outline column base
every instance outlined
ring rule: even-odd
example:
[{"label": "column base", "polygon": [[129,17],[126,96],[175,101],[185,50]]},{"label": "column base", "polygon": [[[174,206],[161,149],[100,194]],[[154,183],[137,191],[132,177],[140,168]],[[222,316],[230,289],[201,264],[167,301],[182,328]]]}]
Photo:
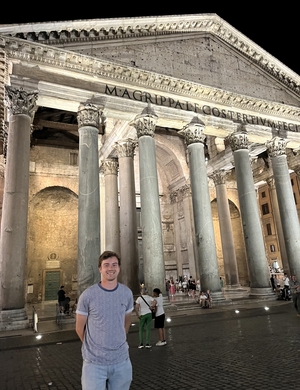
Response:
[{"label": "column base", "polygon": [[272,287],[258,288],[254,288],[250,287],[249,298],[260,299],[274,299],[274,293],[271,288]]},{"label": "column base", "polygon": [[0,331],[9,330],[13,330],[24,329],[29,328],[29,321],[25,308],[21,308],[23,309],[6,310],[2,310],[0,313]]},{"label": "column base", "polygon": [[223,291],[219,292],[211,292],[212,300],[213,304],[215,302],[225,302],[226,300],[225,296],[224,295]]},{"label": "column base", "polygon": [[231,286],[226,286],[223,290],[225,295],[227,299],[238,298],[248,298],[249,292],[249,288],[244,288],[239,285],[237,286],[233,286],[233,285]]}]

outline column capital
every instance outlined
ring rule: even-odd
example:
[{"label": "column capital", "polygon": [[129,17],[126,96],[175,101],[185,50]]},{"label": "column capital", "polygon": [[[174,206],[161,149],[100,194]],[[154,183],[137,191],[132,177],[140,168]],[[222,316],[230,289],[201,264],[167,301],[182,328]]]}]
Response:
[{"label": "column capital", "polygon": [[27,92],[22,88],[14,88],[10,86],[5,86],[6,93],[5,98],[6,104],[12,115],[23,114],[28,116],[32,118],[36,108],[36,101],[38,97],[38,91]]},{"label": "column capital", "polygon": [[135,127],[135,128],[137,132],[137,137],[139,138],[142,136],[149,136],[154,137],[154,135],[156,124],[158,118],[153,109],[152,109],[149,104],[142,112],[141,114],[136,116],[133,121],[129,122],[131,126]]},{"label": "column capital", "polygon": [[275,186],[275,180],[273,176],[268,178],[267,177],[266,182],[269,188],[274,188]]},{"label": "column capital", "polygon": [[294,172],[295,172],[298,178],[300,178],[300,167],[296,167],[298,168],[294,168]]},{"label": "column capital", "polygon": [[117,159],[115,158],[109,158],[111,159],[106,159],[103,161],[102,162],[100,169],[101,173],[102,173],[105,175],[117,175],[118,173],[119,164]]},{"label": "column capital", "polygon": [[133,158],[135,154],[135,149],[137,145],[137,140],[136,140],[129,138],[128,139],[122,140],[120,140],[114,144],[114,148],[116,149],[119,159],[121,157],[131,157]]},{"label": "column capital", "polygon": [[241,149],[248,149],[248,137],[246,132],[235,132],[231,134],[228,139],[229,139],[230,146],[233,152]]},{"label": "column capital", "polygon": [[270,157],[275,157],[286,154],[286,146],[288,142],[288,140],[283,139],[279,137],[275,137],[265,143],[266,147],[267,145],[268,152]]},{"label": "column capital", "polygon": [[205,136],[203,132],[204,132],[205,125],[198,117],[194,117],[191,122],[184,126],[183,129],[178,132],[180,134],[184,135],[187,146],[194,143],[200,143],[204,144],[206,136]]},{"label": "column capital", "polygon": [[214,171],[211,175],[208,176],[214,181],[215,186],[223,184],[225,184],[226,180],[227,173],[226,171],[221,169],[222,170],[218,170]]},{"label": "column capital", "polygon": [[79,130],[81,127],[90,126],[95,127],[99,129],[101,122],[101,116],[103,111],[103,107],[102,106],[98,106],[90,103],[83,103],[79,105],[79,106],[77,114],[78,128]]}]

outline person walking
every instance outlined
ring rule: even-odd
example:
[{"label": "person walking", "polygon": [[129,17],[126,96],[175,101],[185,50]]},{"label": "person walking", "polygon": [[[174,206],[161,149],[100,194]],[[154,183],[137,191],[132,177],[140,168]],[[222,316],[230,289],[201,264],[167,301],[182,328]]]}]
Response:
[{"label": "person walking", "polygon": [[126,337],[131,325],[131,321],[133,308],[133,295],[131,290],[123,284],[119,283],[117,279],[120,272],[121,259],[115,252],[109,251],[105,251],[100,256],[98,262],[99,271],[101,275],[101,282],[95,284],[83,291],[78,300],[76,312],[76,331],[82,343],[82,353],[83,361],[81,381],[82,383],[82,390],[103,390],[107,389],[114,390],[129,390],[132,380],[132,366],[129,354],[129,348]]},{"label": "person walking", "polygon": [[153,292],[154,299],[152,303],[152,306],[156,306],[156,314],[154,322],[154,327],[159,330],[158,331],[159,340],[156,344],[156,346],[163,346],[167,344],[166,340],[164,324],[165,320],[165,314],[163,306],[163,297],[159,288],[155,288],[154,287]]},{"label": "person walking", "polygon": [[[140,291],[140,295],[137,299],[135,305],[135,311],[139,319],[139,344],[138,348],[142,349],[143,348],[151,348],[150,341],[151,333],[152,313],[150,308],[153,302],[153,298],[147,294],[147,287],[142,287]],[[144,347],[144,328],[146,331],[146,336],[145,340],[146,344]]]},{"label": "person walking", "polygon": [[272,286],[272,290],[275,291],[276,289],[274,275],[272,274],[270,278],[271,286]]},{"label": "person walking", "polygon": [[175,296],[176,291],[176,287],[174,282],[173,279],[171,279],[170,284],[170,293],[171,297]]}]

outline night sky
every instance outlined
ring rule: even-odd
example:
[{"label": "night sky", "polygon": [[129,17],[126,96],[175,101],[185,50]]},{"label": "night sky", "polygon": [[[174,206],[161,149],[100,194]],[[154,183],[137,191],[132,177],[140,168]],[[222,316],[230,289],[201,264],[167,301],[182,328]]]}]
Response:
[{"label": "night sky", "polygon": [[297,9],[293,9],[281,3],[269,3],[273,6],[261,8],[263,4],[262,0],[257,7],[251,2],[239,2],[234,6],[230,6],[227,1],[226,7],[203,7],[200,2],[189,2],[193,5],[185,5],[181,2],[171,4],[167,8],[161,1],[157,7],[154,2],[138,2],[136,7],[132,2],[112,3],[111,12],[105,2],[89,3],[85,8],[83,3],[70,3],[72,8],[60,8],[54,3],[41,3],[29,12],[27,11],[33,6],[31,2],[18,3],[18,8],[16,12],[6,8],[6,12],[0,12],[0,24],[29,23],[52,21],[113,18],[147,16],[177,15],[209,13],[215,13],[292,70],[300,76],[299,47],[300,47],[298,25],[299,25]]}]

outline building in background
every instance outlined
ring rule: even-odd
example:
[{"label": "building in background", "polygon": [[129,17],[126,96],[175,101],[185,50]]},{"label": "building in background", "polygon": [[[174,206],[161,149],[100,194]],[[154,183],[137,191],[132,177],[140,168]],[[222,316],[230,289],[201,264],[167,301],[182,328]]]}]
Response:
[{"label": "building in background", "polygon": [[[219,277],[224,278],[226,287],[233,293],[244,287],[250,287],[250,296],[265,296],[269,294],[269,267],[275,263],[289,273],[300,273],[299,248],[299,211],[300,77],[215,14],[114,19],[101,19],[0,26],[0,171],[1,249],[0,260],[2,328],[26,326],[25,302],[54,301],[61,283],[72,300],[86,287],[97,280],[97,257],[105,248],[119,252],[122,259],[121,279],[137,294],[140,282],[163,289],[165,278],[193,277],[212,291],[216,299],[225,299],[219,287]],[[16,316],[12,326],[7,319]]]}]

